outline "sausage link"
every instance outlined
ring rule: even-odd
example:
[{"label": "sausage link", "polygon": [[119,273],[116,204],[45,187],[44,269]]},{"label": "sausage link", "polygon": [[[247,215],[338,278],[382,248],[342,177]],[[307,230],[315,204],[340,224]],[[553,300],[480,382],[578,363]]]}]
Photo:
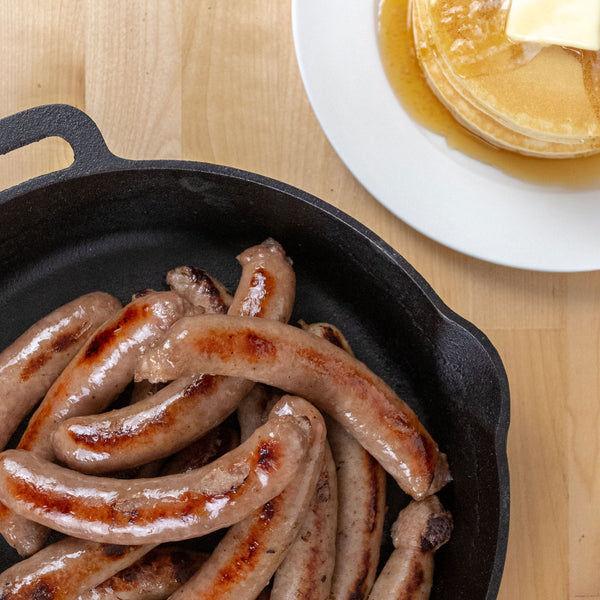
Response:
[{"label": "sausage link", "polygon": [[[329,440],[335,463],[338,487],[338,515],[335,548],[335,563],[329,600],[365,600],[375,580],[379,559],[384,523],[386,495],[386,479],[384,470],[336,421],[326,419]],[[353,356],[353,352],[347,340],[338,328],[328,323],[314,323],[309,325],[301,321],[302,329],[334,344]]]},{"label": "sausage link", "polygon": [[207,375],[179,377],[151,397],[129,406],[97,415],[69,419],[58,428],[54,435],[54,446],[56,454],[61,462],[81,472],[94,473],[105,473],[130,468],[166,457],[181,450],[227,418],[235,409],[241,396],[252,388],[253,383],[243,378],[229,378]]},{"label": "sausage link", "polygon": [[271,600],[327,600],[331,587],[336,555],[335,550],[338,501],[336,471],[329,444],[325,442],[324,461],[309,508],[304,518],[300,532],[293,543],[286,557],[275,574],[271,596]]},{"label": "sausage link", "polygon": [[44,395],[78,350],[95,329],[121,307],[119,301],[108,294],[101,292],[94,292],[80,297],[58,308],[32,326],[0,354],[0,388],[2,392],[2,401],[0,405],[0,449],[4,448],[21,421]]},{"label": "sausage link", "polygon": [[254,600],[267,584],[297,535],[311,500],[322,465],[326,432],[322,416],[311,404],[299,398],[284,396],[273,410],[273,414],[292,415],[310,420],[310,447],[302,466],[283,492],[263,505],[230,529],[206,562],[194,576],[172,596],[171,600],[210,600],[217,599]]},{"label": "sausage link", "polygon": [[[91,473],[104,473],[140,465],[177,452],[200,437],[234,412],[242,398],[252,389],[253,383],[243,378],[230,378],[201,375],[197,372],[194,377],[174,382],[152,397],[135,404],[106,414],[71,419],[58,428],[54,436],[55,450],[61,461],[75,469]],[[295,292],[295,276],[290,262],[281,246],[273,240],[268,240],[259,245],[248,249],[238,257],[242,267],[242,275],[228,314],[288,321],[292,309]]]},{"label": "sausage link", "polygon": [[129,566],[152,549],[153,545],[135,546],[125,546],[109,544],[102,544],[74,538],[66,538],[41,550],[33,556],[15,564],[0,575],[0,597],[4,600],[71,600],[81,593],[101,583],[116,573]]},{"label": "sausage link", "polygon": [[362,363],[327,341],[295,327],[272,321],[217,315],[184,318],[173,327],[163,342],[141,358],[135,378],[159,381],[197,372],[244,377],[305,397],[341,423],[378,461],[396,480],[402,489],[418,500],[435,492],[450,480],[446,457],[409,407],[378,377]]},{"label": "sausage link", "polygon": [[99,585],[79,595],[76,600],[165,600],[193,575],[207,559],[208,555],[203,553],[194,552],[169,545],[156,548],[128,567],[109,578]]},{"label": "sausage link", "polygon": [[295,297],[296,281],[291,259],[287,257],[282,246],[271,237],[260,244],[249,248],[236,257],[243,269],[238,287],[241,293],[236,292],[228,312],[229,315],[251,316],[266,319],[274,319],[284,322],[288,322],[293,309]]},{"label": "sausage link", "polygon": [[0,500],[16,513],[66,534],[105,543],[126,544],[160,543],[198,537],[237,522],[281,492],[294,476],[299,466],[304,462],[311,430],[306,418],[286,415],[274,417],[242,445],[205,467],[188,473],[154,478],[126,480],[85,475],[51,463],[23,450],[7,450],[0,454]]},{"label": "sausage link", "polygon": [[386,481],[385,472],[373,457],[359,445],[353,437],[337,422],[327,419],[328,436],[337,469],[338,495],[338,520],[336,540],[335,565],[330,596],[330,600],[364,600],[368,595],[375,580],[379,559],[384,523],[386,499]]},{"label": "sausage link", "polygon": [[434,561],[434,554],[450,537],[453,526],[451,514],[445,510],[436,496],[432,496],[420,502],[412,501],[406,508],[402,510],[392,528],[392,538],[395,549],[377,579],[368,600],[425,600],[429,598],[433,581]]}]

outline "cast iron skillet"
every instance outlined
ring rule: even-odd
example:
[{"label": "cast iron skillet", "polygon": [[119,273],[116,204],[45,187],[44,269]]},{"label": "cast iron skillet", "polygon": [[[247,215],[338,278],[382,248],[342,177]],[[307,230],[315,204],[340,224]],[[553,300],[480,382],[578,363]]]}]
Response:
[{"label": "cast iron skillet", "polygon": [[[4,348],[36,320],[74,297],[95,290],[105,290],[126,301],[134,291],[149,287],[162,290],[166,271],[183,263],[203,267],[234,290],[239,276],[236,253],[271,236],[280,241],[293,259],[298,280],[297,307],[291,321],[330,321],[343,329],[358,357],[380,375],[410,404],[448,456],[455,480],[440,493],[441,501],[454,513],[455,529],[450,543],[438,552],[433,600],[496,599],[504,564],[509,522],[509,479],[505,444],[509,422],[509,393],[506,375],[498,354],[484,334],[446,307],[423,279],[398,253],[358,222],[315,197],[277,181],[227,167],[180,161],[128,161],[110,154],[96,125],[83,113],[67,105],[48,105],[30,109],[0,121],[0,154],[46,137],[58,136],[68,141],[74,150],[74,162],[69,168],[27,181],[0,194],[0,348]],[[388,524],[408,499],[394,486],[390,486]],[[0,547],[0,569],[6,568],[18,558],[6,545]]]}]

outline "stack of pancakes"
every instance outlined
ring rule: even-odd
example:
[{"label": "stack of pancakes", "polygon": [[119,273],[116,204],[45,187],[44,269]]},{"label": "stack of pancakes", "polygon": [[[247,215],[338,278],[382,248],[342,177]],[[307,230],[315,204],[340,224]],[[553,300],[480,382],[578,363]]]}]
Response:
[{"label": "stack of pancakes", "polygon": [[412,0],[411,16],[417,56],[430,87],[461,124],[480,137],[496,146],[530,155],[553,158],[575,157],[600,152],[600,53],[553,46],[512,43],[504,33],[509,2],[502,0]]}]

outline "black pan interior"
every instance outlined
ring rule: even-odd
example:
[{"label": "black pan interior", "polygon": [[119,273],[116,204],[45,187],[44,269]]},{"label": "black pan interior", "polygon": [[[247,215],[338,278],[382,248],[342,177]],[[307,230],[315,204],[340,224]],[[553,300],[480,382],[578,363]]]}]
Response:
[{"label": "black pan interior", "polygon": [[[292,321],[331,321],[344,331],[358,357],[385,379],[415,410],[449,458],[455,481],[440,493],[441,501],[454,513],[455,529],[451,542],[438,552],[433,600],[495,598],[502,569],[507,522],[508,487],[505,476],[500,482],[498,448],[504,452],[506,396],[504,374],[481,334],[444,310],[429,288],[409,266],[371,233],[338,216],[334,209],[253,179],[183,167],[177,168],[135,168],[70,179],[10,198],[0,205],[0,348],[4,348],[30,325],[52,309],[83,293],[95,290],[108,291],[126,302],[134,291],[149,287],[163,289],[165,272],[184,263],[205,268],[234,290],[241,270],[234,257],[245,248],[271,236],[281,242],[294,261],[298,284],[296,308]],[[388,496],[388,523],[408,499],[392,484]],[[5,545],[0,547],[0,569],[15,562],[17,555]],[[387,542],[382,559],[391,550]]]}]

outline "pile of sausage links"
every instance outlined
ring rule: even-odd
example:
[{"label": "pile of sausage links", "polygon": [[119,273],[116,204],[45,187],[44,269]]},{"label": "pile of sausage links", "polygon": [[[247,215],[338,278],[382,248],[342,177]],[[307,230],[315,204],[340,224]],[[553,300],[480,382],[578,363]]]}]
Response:
[{"label": "pile of sausage links", "polygon": [[[0,355],[0,532],[23,559],[0,575],[0,600],[135,599],[244,599],[380,600],[430,597],[435,551],[450,538],[453,522],[435,494],[451,479],[446,457],[412,411],[385,382],[355,358],[343,334],[331,323],[289,324],[295,297],[295,272],[280,243],[269,239],[237,256],[242,272],[234,295],[204,270],[193,267],[176,267],[165,276],[169,291],[141,290],[125,306],[106,292],[92,292],[69,302],[34,324]],[[386,499],[386,471],[411,498],[390,529],[394,548],[382,571],[378,572]],[[222,535],[210,554],[194,551],[194,543],[182,543],[220,530]],[[15,448],[4,449],[22,422],[25,429]]]}]

